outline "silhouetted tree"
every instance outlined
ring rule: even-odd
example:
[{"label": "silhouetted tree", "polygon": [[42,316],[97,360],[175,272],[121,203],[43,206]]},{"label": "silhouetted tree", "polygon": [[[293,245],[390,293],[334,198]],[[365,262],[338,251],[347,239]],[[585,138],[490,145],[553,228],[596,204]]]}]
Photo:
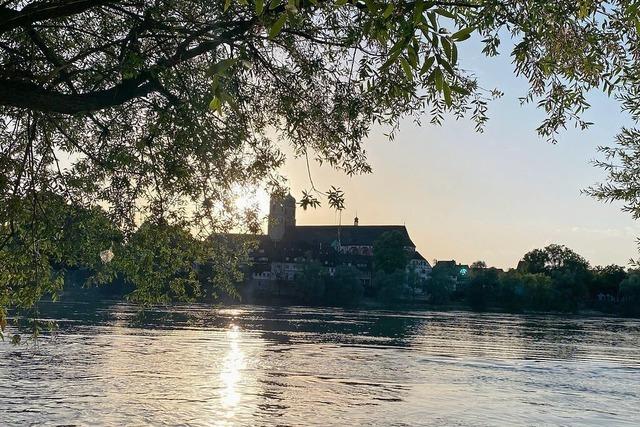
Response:
[{"label": "silhouetted tree", "polygon": [[499,279],[498,270],[493,268],[487,268],[485,263],[483,267],[472,267],[469,282],[465,289],[466,300],[472,309],[481,311],[486,309],[489,303],[495,300],[497,290],[499,283]]},{"label": "silhouetted tree", "polygon": [[487,267],[487,265],[485,261],[483,261],[479,260],[472,263],[470,267],[472,269],[486,269]]},{"label": "silhouetted tree", "polygon": [[364,288],[360,281],[361,272],[355,267],[343,264],[336,267],[333,277],[327,277],[325,299],[329,305],[351,306],[357,304],[361,299],[364,294]]},{"label": "silhouetted tree", "polygon": [[627,278],[627,274],[624,267],[616,265],[609,265],[604,267],[598,266],[593,269],[593,279],[590,288],[590,296],[595,299],[600,293],[617,297],[621,282]]},{"label": "silhouetted tree", "polygon": [[318,262],[312,261],[308,261],[303,264],[302,271],[298,272],[295,277],[294,282],[298,292],[303,302],[306,304],[318,305],[323,303],[325,299],[326,284],[329,278],[325,268]]},{"label": "silhouetted tree", "polygon": [[629,316],[640,316],[640,271],[635,270],[628,273],[628,277],[621,282],[620,287],[621,310],[622,314]]},{"label": "silhouetted tree", "polygon": [[374,269],[389,274],[393,273],[398,270],[404,270],[409,260],[407,254],[405,247],[406,242],[404,236],[400,233],[396,231],[390,231],[382,234],[374,243],[373,251],[374,257]]},{"label": "silhouetted tree", "polygon": [[391,303],[404,297],[406,288],[405,284],[406,276],[406,272],[403,270],[396,270],[390,273],[389,274],[381,270],[375,273],[373,280],[374,287],[376,288],[376,296],[378,300],[384,303]]}]

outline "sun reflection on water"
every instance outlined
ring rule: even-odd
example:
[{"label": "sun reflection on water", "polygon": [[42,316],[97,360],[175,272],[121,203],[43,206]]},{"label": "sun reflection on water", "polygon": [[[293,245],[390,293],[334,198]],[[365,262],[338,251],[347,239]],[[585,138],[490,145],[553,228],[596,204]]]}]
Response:
[{"label": "sun reflection on water", "polygon": [[225,417],[228,419],[233,417],[241,399],[241,394],[238,389],[239,384],[242,378],[242,371],[245,366],[244,354],[240,347],[240,328],[236,325],[231,324],[226,334],[229,344],[229,348],[224,359],[224,364],[220,376],[221,381],[223,386],[221,390],[221,403],[223,408]]}]

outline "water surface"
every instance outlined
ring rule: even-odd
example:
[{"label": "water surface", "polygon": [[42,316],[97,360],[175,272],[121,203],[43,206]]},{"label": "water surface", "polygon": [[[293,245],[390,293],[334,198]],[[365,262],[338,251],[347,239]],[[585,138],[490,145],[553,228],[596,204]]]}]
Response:
[{"label": "water surface", "polygon": [[640,425],[640,321],[623,319],[440,312],[403,312],[243,306],[225,309],[196,305],[155,309],[142,314],[133,306],[118,304],[97,308],[79,304],[59,304],[49,316],[58,321],[58,332],[19,346],[0,342],[0,425],[44,424],[49,425],[162,425],[462,425]]}]

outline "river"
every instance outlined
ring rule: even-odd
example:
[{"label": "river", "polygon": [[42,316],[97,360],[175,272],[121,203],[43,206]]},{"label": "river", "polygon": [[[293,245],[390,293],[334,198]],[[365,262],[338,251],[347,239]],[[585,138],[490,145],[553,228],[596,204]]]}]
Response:
[{"label": "river", "polygon": [[177,306],[140,312],[135,306],[120,303],[98,307],[80,304],[60,304],[42,314],[58,321],[58,331],[16,345],[0,341],[0,425],[278,425],[402,426],[569,425],[640,425],[640,321],[611,318],[567,317],[540,315],[479,314],[463,312],[367,311],[294,307],[284,308],[249,306],[214,308],[202,305]]}]

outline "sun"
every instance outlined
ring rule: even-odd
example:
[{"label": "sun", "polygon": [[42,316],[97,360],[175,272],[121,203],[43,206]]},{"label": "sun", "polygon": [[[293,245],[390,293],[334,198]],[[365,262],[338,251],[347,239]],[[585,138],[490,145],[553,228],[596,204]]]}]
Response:
[{"label": "sun", "polygon": [[257,187],[252,188],[250,187],[239,187],[234,190],[235,199],[234,204],[238,212],[243,212],[247,210],[257,210],[260,217],[267,214],[269,206],[269,196],[265,190]]}]

